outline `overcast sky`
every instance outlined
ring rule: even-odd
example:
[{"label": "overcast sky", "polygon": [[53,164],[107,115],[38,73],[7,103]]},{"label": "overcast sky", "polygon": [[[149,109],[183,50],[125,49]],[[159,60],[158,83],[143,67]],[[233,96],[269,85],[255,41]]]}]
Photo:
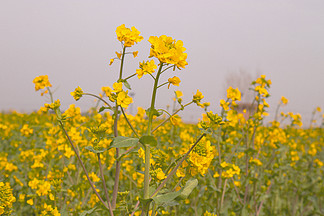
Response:
[{"label": "overcast sky", "polygon": [[[163,88],[158,94],[157,107],[165,108],[166,104],[172,104],[173,90],[180,90],[184,92],[184,100],[189,101],[198,88],[205,96],[205,101],[211,102],[213,111],[219,110],[219,100],[224,98],[224,82],[229,73],[238,72],[243,69],[254,77],[256,73],[263,74],[272,81],[269,103],[271,107],[269,111],[273,113],[281,95],[289,98],[289,104],[284,111],[300,112],[305,119],[309,118],[312,110],[318,106],[324,108],[324,0],[275,0],[271,1],[255,0],[207,0],[119,1],[97,0],[0,0],[0,110],[14,109],[20,111],[30,111],[39,109],[48,99],[41,97],[39,92],[35,92],[32,80],[39,75],[48,75],[55,91],[55,98],[60,98],[63,109],[67,108],[71,103],[76,103],[84,112],[95,103],[90,97],[75,102],[69,93],[79,86],[86,92],[99,93],[102,86],[110,86],[116,80],[119,66],[117,61],[109,67],[109,59],[115,56],[115,51],[120,51],[120,44],[116,37],[115,31],[117,26],[124,24],[128,27],[135,26],[145,39],[128,50],[140,52],[136,59],[130,56],[126,59],[125,76],[132,74],[138,67],[138,62],[148,59],[150,45],[147,40],[151,35],[158,36],[165,34],[183,42],[188,54],[188,65],[184,70],[162,74],[162,80],[175,76],[181,79],[180,87]],[[129,81],[135,93],[133,110],[137,106],[148,107],[152,89],[152,81],[148,75],[140,80],[135,77]],[[192,106],[185,113],[185,119],[196,120],[202,111]]]}]

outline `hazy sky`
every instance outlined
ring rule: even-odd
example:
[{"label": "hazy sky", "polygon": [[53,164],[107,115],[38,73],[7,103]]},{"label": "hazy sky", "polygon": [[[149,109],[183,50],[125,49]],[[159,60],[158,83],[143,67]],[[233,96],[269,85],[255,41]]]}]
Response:
[{"label": "hazy sky", "polygon": [[[77,102],[69,95],[78,85],[86,92],[99,93],[102,86],[111,86],[117,77],[118,63],[109,66],[109,59],[115,56],[115,51],[120,51],[120,44],[117,40],[115,32],[117,26],[124,24],[128,27],[135,26],[145,39],[129,50],[132,51],[139,50],[139,56],[135,59],[130,56],[126,59],[125,76],[132,74],[138,67],[138,61],[148,60],[149,48],[148,38],[153,35],[158,36],[164,34],[183,41],[188,53],[188,66],[182,70],[163,74],[162,80],[175,76],[181,79],[180,87],[163,88],[158,94],[157,107],[165,108],[165,104],[172,104],[173,90],[183,90],[185,102],[191,100],[192,95],[198,88],[205,96],[205,101],[211,102],[213,111],[219,110],[219,100],[224,98],[224,84],[227,74],[244,70],[253,76],[257,73],[264,74],[271,79],[273,84],[270,90],[270,113],[273,113],[281,95],[289,98],[289,104],[284,111],[300,112],[305,119],[309,118],[312,110],[317,106],[324,108],[324,0],[275,0],[271,1],[255,0],[200,0],[127,1],[89,0],[0,0],[0,110],[15,109],[21,111],[31,111],[37,109],[49,100],[34,91],[32,80],[37,76],[47,74],[55,90],[55,98],[60,98],[63,109],[74,103],[85,111],[94,104],[92,98],[85,98]],[[135,93],[135,106],[148,107],[152,89],[152,81],[148,75],[140,80],[135,77],[130,82]],[[187,120],[196,120],[201,112],[193,106],[185,112]]]}]

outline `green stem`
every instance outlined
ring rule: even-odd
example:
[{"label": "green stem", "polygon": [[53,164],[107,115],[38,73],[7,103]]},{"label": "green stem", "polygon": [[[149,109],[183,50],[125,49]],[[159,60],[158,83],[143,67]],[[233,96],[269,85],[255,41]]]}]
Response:
[{"label": "green stem", "polygon": [[[112,200],[112,208],[115,209],[117,200],[118,190],[119,184],[119,180],[121,165],[120,160],[117,160],[119,157],[119,148],[116,148],[116,164],[115,178],[113,191]],[[116,103],[115,113],[114,126],[114,136],[116,137],[118,136],[118,132],[117,128],[118,124],[118,110],[119,106],[117,104],[117,100]],[[119,80],[123,79],[122,78],[122,74],[123,70],[124,59],[126,47],[124,45],[123,49],[123,53],[122,56],[120,69]]]},{"label": "green stem", "polygon": [[122,79],[123,66],[124,62],[125,52],[126,48],[124,45],[123,50],[121,62],[120,70],[119,79]]},{"label": "green stem", "polygon": [[162,84],[157,87],[158,88],[159,88],[169,83],[170,82],[166,82]]},{"label": "green stem", "polygon": [[151,131],[151,133],[155,132],[159,127],[163,125],[168,121],[169,121],[171,117],[175,115],[182,110],[187,106],[193,103],[193,101],[190,102],[177,110],[170,116],[167,118],[161,123]]},{"label": "green stem", "polygon": [[124,79],[124,81],[126,81],[131,78],[135,76],[136,75],[138,74],[136,73],[133,74]]},{"label": "green stem", "polygon": [[51,99],[51,103],[53,103],[54,102],[53,97],[53,95],[49,87],[46,87],[49,93]]},{"label": "green stem", "polygon": [[97,153],[99,166],[100,171],[101,179],[103,183],[104,190],[108,205],[110,214],[112,216],[114,216],[111,205],[108,193],[106,186],[106,184],[103,173],[101,161],[100,157],[100,153]]},{"label": "green stem", "polygon": [[173,65],[170,66],[166,68],[162,71],[161,70],[161,74],[167,70],[175,66]]},{"label": "green stem", "polygon": [[121,110],[123,114],[123,115],[125,118],[128,124],[133,132],[136,136],[138,139],[139,137],[139,136],[132,125],[131,124],[124,111],[122,107],[121,106]]},{"label": "green stem", "polygon": [[163,65],[162,61],[161,63],[160,61],[160,66],[158,70],[157,76],[156,76],[154,84],[152,97],[151,102],[150,110],[149,114],[148,131],[148,135],[151,135],[152,122],[153,116],[153,110],[155,105],[156,95],[157,90],[158,82],[161,72]]},{"label": "green stem", "polygon": [[92,182],[85,167],[85,166],[82,161],[78,152],[73,144],[73,143],[66,130],[65,129],[63,124],[62,121],[59,121],[60,125],[66,136],[69,142],[72,147],[72,148],[76,155],[84,171],[88,181],[92,189],[99,199],[104,206],[108,209],[110,209],[109,208],[105,202],[103,200],[97,191]]},{"label": "green stem", "polygon": [[[150,196],[149,191],[149,181],[150,175],[149,177],[150,165],[150,145],[148,144],[144,144],[145,148],[145,161],[144,180],[144,199],[149,199]],[[152,122],[153,118],[153,110],[155,105],[156,95],[157,90],[158,82],[161,72],[163,65],[162,61],[161,63],[160,61],[160,67],[159,67],[157,75],[155,79],[152,96],[150,110],[149,114],[148,131],[148,135],[151,135]],[[149,208],[149,204],[145,204],[144,206],[143,204],[142,215],[148,215]]]},{"label": "green stem", "polygon": [[111,105],[109,105],[107,101],[100,97],[96,95],[89,93],[83,93],[83,95],[93,96],[94,97],[100,100],[107,105],[108,105],[109,108],[112,108]]},{"label": "green stem", "polygon": [[149,177],[150,161],[150,146],[149,144],[145,144],[145,163],[144,180],[144,199],[148,199],[149,197],[149,181],[150,175]]}]

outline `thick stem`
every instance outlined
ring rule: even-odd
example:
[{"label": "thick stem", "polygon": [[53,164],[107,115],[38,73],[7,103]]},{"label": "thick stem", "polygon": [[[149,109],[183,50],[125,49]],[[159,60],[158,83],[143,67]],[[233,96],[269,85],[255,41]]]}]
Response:
[{"label": "thick stem", "polygon": [[[112,208],[115,209],[117,200],[118,190],[119,184],[119,180],[121,165],[120,160],[117,160],[119,157],[119,148],[116,148],[116,164],[115,178],[113,191],[112,202]],[[118,109],[119,107],[116,102],[115,116],[114,123],[114,136],[116,137],[118,136],[118,132],[117,128],[118,124]],[[123,49],[123,53],[122,56],[120,69],[119,80],[123,79],[122,78],[123,67],[125,54],[126,47],[124,45]]]},{"label": "thick stem", "polygon": [[123,50],[121,62],[120,70],[119,79],[122,79],[123,66],[124,62],[125,52],[126,48],[124,45]]},{"label": "thick stem", "polygon": [[157,75],[155,79],[153,90],[150,109],[149,115],[148,130],[148,135],[151,135],[152,122],[153,118],[153,111],[155,104],[157,88],[159,79],[163,65],[162,61],[161,63],[160,61],[160,67],[159,67]]},{"label": "thick stem", "polygon": [[149,197],[149,179],[150,175],[149,177],[150,165],[150,146],[149,144],[145,144],[145,163],[144,180],[144,199],[148,199]]},{"label": "thick stem", "polygon": [[[113,191],[112,202],[112,208],[115,209],[117,200],[118,190],[119,185],[120,167],[121,167],[120,160],[117,160],[119,157],[119,148],[116,148],[116,164],[115,178]],[[116,137],[118,136],[118,132],[117,128],[118,124],[118,106],[116,101],[115,119],[114,122],[114,136]]]}]

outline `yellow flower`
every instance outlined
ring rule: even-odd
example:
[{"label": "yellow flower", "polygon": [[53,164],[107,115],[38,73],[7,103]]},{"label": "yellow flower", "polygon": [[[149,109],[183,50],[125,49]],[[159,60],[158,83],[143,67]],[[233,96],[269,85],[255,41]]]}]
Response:
[{"label": "yellow flower", "polygon": [[45,108],[54,110],[60,107],[60,100],[59,99],[57,100],[53,103],[49,104],[44,104],[44,106]]},{"label": "yellow flower", "polygon": [[117,98],[117,105],[119,105],[124,108],[127,108],[129,105],[130,104],[133,102],[133,99],[127,95],[128,91],[127,92],[121,91],[123,92],[119,92]]},{"label": "yellow flower", "polygon": [[170,117],[170,120],[173,125],[179,125],[181,121],[181,119],[177,114],[175,115]]},{"label": "yellow flower", "polygon": [[51,186],[49,182],[47,181],[41,181],[41,184],[38,185],[38,190],[36,192],[38,196],[48,195],[48,194],[51,190],[50,188]]},{"label": "yellow flower", "polygon": [[75,92],[71,92],[71,96],[73,96],[73,98],[77,101],[82,97],[83,93],[82,89],[78,86],[74,91]]},{"label": "yellow flower", "polygon": [[183,96],[183,93],[182,92],[178,90],[179,91],[175,91],[176,97],[179,98]]},{"label": "yellow flower", "polygon": [[226,100],[221,99],[220,101],[220,105],[225,111],[229,110],[229,102],[224,101]]},{"label": "yellow flower", "polygon": [[111,92],[116,92],[117,93],[122,91],[122,84],[123,86],[122,82],[115,82],[113,85],[113,89],[115,89]]},{"label": "yellow flower", "polygon": [[43,75],[36,77],[33,81],[33,82],[35,85],[35,91],[37,91],[41,89],[43,89],[47,87],[52,87],[51,83],[50,83],[47,75]]},{"label": "yellow flower", "polygon": [[321,110],[322,112],[321,107],[318,106],[316,109],[317,112],[321,112]]},{"label": "yellow flower", "polygon": [[262,166],[263,165],[261,161],[259,159],[251,157],[249,161],[249,162],[257,165],[258,166]]},{"label": "yellow flower", "polygon": [[159,168],[156,170],[157,174],[156,175],[157,179],[162,180],[166,178],[166,176],[162,170],[163,169]]},{"label": "yellow flower", "polygon": [[197,104],[198,106],[200,103],[200,102],[204,97],[200,91],[198,89],[197,92],[193,97],[193,102]]},{"label": "yellow flower", "polygon": [[217,214],[211,213],[206,210],[206,211],[203,216],[217,216]]},{"label": "yellow flower", "polygon": [[120,53],[116,51],[117,52],[115,52],[119,60],[120,58],[121,60],[122,53]]},{"label": "yellow flower", "polygon": [[117,37],[118,40],[123,43],[125,47],[130,47],[136,43],[140,42],[143,38],[142,36],[139,36],[140,32],[134,27],[131,27],[131,29],[125,27],[125,24],[120,25],[122,26],[117,27],[116,31]]},{"label": "yellow flower", "polygon": [[110,59],[110,61],[109,65],[113,65],[112,64],[114,61],[114,59]]},{"label": "yellow flower", "polygon": [[214,172],[216,173],[212,176],[215,178],[219,177],[220,176],[218,172]]},{"label": "yellow flower", "polygon": [[173,78],[169,78],[168,81],[169,82],[168,89],[172,83],[174,85],[176,86],[179,86],[179,84],[181,81],[178,77],[174,76]]},{"label": "yellow flower", "polygon": [[20,131],[22,135],[28,137],[29,136],[33,133],[33,129],[29,128],[30,127],[26,124],[24,124]]},{"label": "yellow flower", "polygon": [[92,180],[94,182],[99,182],[100,180],[100,178],[93,172],[89,174],[89,176]]},{"label": "yellow flower", "polygon": [[4,183],[5,182],[0,182],[0,215],[11,215],[11,211],[13,201],[14,202],[16,202],[16,198],[13,196],[12,192],[12,188],[11,188],[9,183],[8,182]]},{"label": "yellow flower", "polygon": [[29,181],[28,186],[32,188],[30,189],[37,189],[39,182],[39,180],[35,178],[31,181]]},{"label": "yellow flower", "polygon": [[150,60],[152,61],[145,61],[147,62],[143,61],[144,62],[140,63],[139,64],[140,69],[136,69],[136,72],[139,79],[145,74],[151,74],[155,72],[155,70],[157,67],[155,64],[154,60]]},{"label": "yellow flower", "polygon": [[237,101],[235,100],[240,101],[241,99],[241,93],[238,89],[238,88],[235,89],[230,86],[227,90],[227,98],[232,100],[233,101]]},{"label": "yellow flower", "polygon": [[138,56],[138,51],[134,51],[133,54],[134,58]]},{"label": "yellow flower", "polygon": [[183,42],[180,40],[177,41],[165,35],[163,35],[159,37],[155,36],[151,36],[149,39],[150,44],[151,42],[150,56],[148,57],[154,57],[158,58],[160,62],[175,65],[180,68],[184,68],[188,63],[186,61],[187,55],[188,54],[183,52],[186,50],[183,46]]},{"label": "yellow flower", "polygon": [[27,204],[32,205],[34,204],[33,199],[29,199],[28,201],[27,199]]},{"label": "yellow flower", "polygon": [[285,105],[288,103],[288,99],[283,96],[281,98],[281,103]]}]

